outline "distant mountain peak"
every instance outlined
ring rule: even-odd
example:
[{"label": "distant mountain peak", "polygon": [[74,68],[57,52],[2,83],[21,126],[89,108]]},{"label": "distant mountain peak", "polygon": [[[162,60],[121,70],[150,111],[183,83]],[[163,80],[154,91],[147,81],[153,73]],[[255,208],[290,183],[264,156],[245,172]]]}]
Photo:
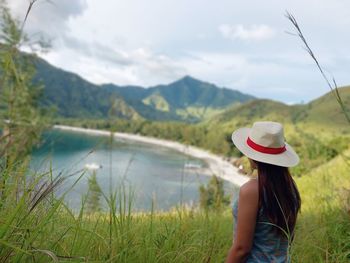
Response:
[{"label": "distant mountain peak", "polygon": [[180,80],[194,80],[199,81],[199,80],[189,75],[187,75],[183,76]]},{"label": "distant mountain peak", "polygon": [[181,78],[171,83],[171,84],[180,83],[205,83],[204,81],[200,80],[189,75],[186,75]]}]

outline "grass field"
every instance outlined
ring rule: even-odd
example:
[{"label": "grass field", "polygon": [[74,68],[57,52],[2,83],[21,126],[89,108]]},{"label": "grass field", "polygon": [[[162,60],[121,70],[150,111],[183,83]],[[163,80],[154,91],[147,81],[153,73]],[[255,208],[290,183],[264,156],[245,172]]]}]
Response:
[{"label": "grass field", "polygon": [[302,209],[298,221],[295,242],[293,246],[293,252],[294,262],[350,262],[350,182],[350,151],[346,151],[343,156],[339,156],[327,163],[313,170],[311,173],[296,180],[302,197]]},{"label": "grass field", "polygon": [[[106,213],[90,213],[83,208],[78,214],[74,214],[59,200],[55,200],[49,192],[44,192],[47,187],[33,191],[29,186],[17,203],[13,202],[15,187],[7,193],[7,198],[2,201],[0,212],[0,262],[167,262],[223,262],[232,241],[232,217],[230,208],[226,208],[221,212],[179,209],[164,213],[153,212],[141,214],[131,214],[132,201],[122,187],[114,195],[105,197],[110,204],[110,211]],[[350,224],[349,205],[350,173],[350,166],[346,164],[346,157],[339,156],[329,162],[315,169],[309,174],[296,180],[302,196],[302,210],[298,220],[296,234],[292,249],[293,262],[313,263],[318,262],[350,262]],[[344,153],[349,156],[350,150]]]}]

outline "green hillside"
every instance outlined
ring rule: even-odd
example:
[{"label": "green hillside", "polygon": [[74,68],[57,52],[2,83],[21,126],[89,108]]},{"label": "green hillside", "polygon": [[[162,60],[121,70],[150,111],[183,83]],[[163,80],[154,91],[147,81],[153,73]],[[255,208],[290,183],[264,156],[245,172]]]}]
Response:
[{"label": "green hillside", "polygon": [[182,117],[186,119],[193,118],[195,121],[195,119],[202,120],[202,122],[211,118],[224,111],[226,109],[224,108],[220,108],[202,107],[198,107],[192,106],[194,107],[181,108],[176,110],[177,115],[184,116]]},{"label": "green hillside", "polygon": [[[328,91],[328,93],[304,105],[287,105],[273,100],[259,99],[253,100],[246,103],[232,106],[214,117],[208,122],[209,124],[222,125],[226,127],[232,127],[251,124],[252,122],[263,119],[281,122],[287,125],[292,124],[309,131],[315,131],[315,128],[324,130],[329,132],[344,133],[348,133],[348,124],[344,114],[332,93]],[[347,109],[350,113],[350,87],[339,87],[339,92]]]},{"label": "green hillside", "polygon": [[[311,123],[319,125],[324,127],[331,128],[329,124],[332,123],[331,127],[343,128],[347,128],[347,122],[345,116],[341,111],[341,109],[336,101],[334,94],[330,92],[317,99],[312,101],[301,108],[300,117],[298,118],[298,122],[307,123]],[[339,88],[339,93],[348,112],[350,115],[350,86]]]},{"label": "green hillside", "polygon": [[129,105],[123,99],[119,97],[115,97],[111,102],[111,106],[108,112],[109,117],[110,116],[112,116],[115,118],[119,118],[131,120],[136,120],[141,119],[141,116]]},{"label": "green hillside", "polygon": [[211,122],[216,124],[219,123],[234,123],[244,125],[252,122],[259,119],[269,119],[282,122],[287,122],[291,121],[291,108],[287,105],[277,101],[262,99],[256,99],[243,104],[238,104],[231,107],[219,114],[212,118]]},{"label": "green hillside", "polygon": [[170,107],[168,103],[160,94],[154,93],[149,96],[143,99],[142,102],[146,105],[148,105],[157,110],[162,111],[168,112],[170,111]]},{"label": "green hillside", "polygon": [[136,115],[132,108],[126,105],[124,99],[115,93],[102,89],[98,86],[86,81],[77,75],[59,69],[52,66],[42,59],[36,59],[36,64],[37,72],[36,81],[42,83],[44,87],[40,101],[41,106],[54,108],[58,116],[69,118],[107,118],[114,101],[119,101],[114,106],[113,112],[117,117],[128,118],[132,115],[134,119]]}]

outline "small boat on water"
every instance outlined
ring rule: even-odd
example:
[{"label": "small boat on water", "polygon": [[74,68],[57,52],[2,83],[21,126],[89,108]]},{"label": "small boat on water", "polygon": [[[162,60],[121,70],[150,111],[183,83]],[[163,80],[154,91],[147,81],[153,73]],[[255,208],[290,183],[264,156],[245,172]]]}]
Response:
[{"label": "small boat on water", "polygon": [[94,163],[87,163],[89,164],[85,164],[85,169],[90,170],[97,170],[102,168],[102,165]]},{"label": "small boat on water", "polygon": [[184,168],[191,169],[199,169],[203,167],[199,164],[197,163],[185,163]]}]

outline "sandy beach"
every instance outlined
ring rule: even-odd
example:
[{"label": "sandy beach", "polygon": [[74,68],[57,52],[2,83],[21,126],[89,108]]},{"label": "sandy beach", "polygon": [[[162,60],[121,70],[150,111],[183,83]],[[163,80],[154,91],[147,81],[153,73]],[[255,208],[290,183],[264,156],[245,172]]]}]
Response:
[{"label": "sandy beach", "polygon": [[[157,145],[175,150],[187,155],[203,160],[207,163],[208,167],[202,171],[205,174],[210,175],[214,174],[223,179],[232,183],[237,186],[240,186],[249,180],[249,178],[245,176],[238,173],[238,169],[229,162],[225,160],[221,157],[211,153],[205,150],[192,146],[188,146],[177,142],[160,139],[156,138],[148,137],[132,134],[124,133],[119,133],[118,132],[114,133],[114,138],[125,140],[144,143],[148,144]],[[90,134],[94,135],[109,136],[111,132],[102,130],[90,129],[75,127],[59,125],[55,125],[54,129]]]}]

